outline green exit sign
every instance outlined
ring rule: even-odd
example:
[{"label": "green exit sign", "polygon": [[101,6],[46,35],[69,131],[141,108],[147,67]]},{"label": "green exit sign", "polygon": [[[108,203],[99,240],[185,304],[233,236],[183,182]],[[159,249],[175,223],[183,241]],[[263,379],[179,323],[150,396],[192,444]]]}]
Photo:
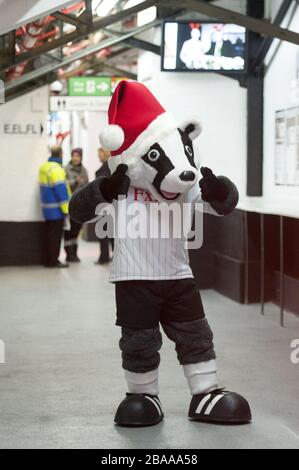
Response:
[{"label": "green exit sign", "polygon": [[68,80],[68,92],[69,96],[111,96],[111,77],[73,77]]}]

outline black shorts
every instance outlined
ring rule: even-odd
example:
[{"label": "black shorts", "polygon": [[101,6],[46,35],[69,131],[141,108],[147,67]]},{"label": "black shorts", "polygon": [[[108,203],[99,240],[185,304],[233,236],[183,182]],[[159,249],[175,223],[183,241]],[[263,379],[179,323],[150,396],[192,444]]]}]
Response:
[{"label": "black shorts", "polygon": [[146,280],[120,281],[115,283],[117,314],[116,325],[134,328],[153,328],[159,325],[159,322],[164,323],[196,320],[205,317],[200,294],[192,277],[187,279],[169,280]]}]

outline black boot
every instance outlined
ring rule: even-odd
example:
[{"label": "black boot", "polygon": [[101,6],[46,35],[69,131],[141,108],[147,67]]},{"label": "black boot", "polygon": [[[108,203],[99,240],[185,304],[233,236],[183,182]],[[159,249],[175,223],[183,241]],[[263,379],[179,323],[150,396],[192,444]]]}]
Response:
[{"label": "black boot", "polygon": [[213,423],[228,424],[238,424],[251,422],[252,417],[250,408],[246,399],[239,394],[221,389],[217,389],[209,393],[194,395],[191,400],[188,416],[191,420]]},{"label": "black boot", "polygon": [[66,262],[71,262],[71,248],[73,247],[69,246],[65,246],[64,249],[65,249],[66,257]]},{"label": "black boot", "polygon": [[65,251],[67,255],[66,260],[68,262],[75,263],[80,261],[76,254],[76,249],[77,245],[71,245],[65,247]]},{"label": "black boot", "polygon": [[81,261],[77,255],[78,245],[76,244],[74,245],[73,246],[73,253],[75,261],[75,262],[79,262]]},{"label": "black boot", "polygon": [[162,409],[161,404],[157,395],[127,393],[125,399],[120,404],[117,410],[114,420],[116,425],[128,427],[142,427],[155,425],[162,421],[164,416]]}]

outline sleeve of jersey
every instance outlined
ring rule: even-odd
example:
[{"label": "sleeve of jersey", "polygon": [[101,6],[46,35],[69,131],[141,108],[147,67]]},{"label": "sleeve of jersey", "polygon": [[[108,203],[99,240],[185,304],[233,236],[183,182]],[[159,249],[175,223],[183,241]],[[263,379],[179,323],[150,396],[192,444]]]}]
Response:
[{"label": "sleeve of jersey", "polygon": [[49,174],[50,183],[57,201],[60,205],[61,210],[66,216],[68,213],[68,207],[70,194],[69,193],[68,185],[66,181],[66,177],[65,172],[62,168],[58,167],[51,170]]},{"label": "sleeve of jersey", "polygon": [[69,213],[71,218],[79,223],[83,223],[91,221],[97,217],[97,213],[96,209],[99,204],[109,204],[104,198],[100,189],[100,184],[103,178],[98,178],[91,182],[82,188],[74,192],[71,198],[69,205]]},{"label": "sleeve of jersey", "polygon": [[221,216],[226,215],[233,211],[237,204],[239,199],[239,195],[238,191],[236,187],[232,181],[227,178],[223,176],[217,177],[225,183],[229,190],[227,198],[223,201],[214,201],[210,203],[203,201],[201,197],[201,193],[199,185],[197,183],[189,192],[189,202],[201,203],[203,206],[203,212],[211,214],[217,216]]}]

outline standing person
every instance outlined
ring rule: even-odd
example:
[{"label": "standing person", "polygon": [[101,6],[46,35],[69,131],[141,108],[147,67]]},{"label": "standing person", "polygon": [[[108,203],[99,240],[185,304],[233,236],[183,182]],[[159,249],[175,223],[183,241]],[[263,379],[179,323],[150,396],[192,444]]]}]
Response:
[{"label": "standing person", "polygon": [[[212,331],[206,318],[200,295],[195,283],[189,263],[188,245],[193,213],[196,221],[192,234],[200,236],[191,248],[200,248],[202,241],[202,219],[195,216],[196,209],[217,216],[225,216],[232,212],[238,202],[238,191],[234,183],[224,176],[217,177],[210,168],[200,166],[198,147],[192,144],[201,131],[201,123],[197,120],[185,119],[181,125],[160,104],[143,83],[121,81],[114,92],[108,110],[109,125],[102,130],[101,142],[112,151],[109,165],[112,175],[108,178],[99,178],[74,194],[70,202],[70,214],[81,223],[92,220],[99,204],[111,204],[115,212],[115,227],[116,249],[110,279],[115,284],[116,298],[116,324],[121,326],[121,338],[119,344],[128,392],[118,408],[113,422],[120,426],[134,427],[155,425],[163,420],[164,415],[159,397],[159,375],[160,351],[162,344],[161,325],[165,333],[175,344],[175,348],[192,396],[189,407],[188,418],[206,423],[241,424],[251,422],[251,412],[247,400],[240,394],[219,388]],[[171,378],[168,385],[169,394],[175,393],[176,380]],[[128,230],[132,220],[134,214],[134,232]],[[114,363],[110,361],[107,367],[114,368]],[[186,203],[190,208],[186,217]]]},{"label": "standing person", "polygon": [[201,37],[201,31],[198,26],[192,23],[190,24],[191,30],[190,34],[191,38],[185,41],[182,46],[179,57],[182,62],[186,65],[187,69],[198,69],[204,66],[204,58],[205,52],[203,48],[203,43]]},{"label": "standing person", "polygon": [[71,194],[70,188],[66,180],[66,173],[62,166],[62,151],[61,147],[56,145],[51,148],[51,155],[47,161],[39,168],[39,179],[41,202],[43,213],[45,220],[45,246],[46,250],[45,257],[45,265],[48,267],[56,267],[61,268],[68,267],[68,264],[62,263],[58,260],[63,232],[64,221],[68,218],[68,204]]},{"label": "standing person", "polygon": [[[110,177],[111,173],[108,164],[108,160],[110,156],[110,152],[102,147],[98,148],[98,157],[101,163],[101,167],[97,170],[95,174],[96,178],[103,177]],[[94,264],[105,264],[109,263],[110,259],[109,252],[109,246],[110,244],[113,252],[114,245],[114,239],[106,237],[104,238],[100,238],[100,255],[98,261]]]},{"label": "standing person", "polygon": [[[86,185],[88,182],[88,175],[86,170],[82,164],[82,160],[83,154],[82,148],[74,148],[71,153],[71,160],[65,168],[68,180],[72,193]],[[66,262],[79,262],[80,260],[77,255],[78,240],[78,236],[81,229],[82,225],[78,223],[71,219],[70,222],[70,231],[65,231],[64,240],[64,247],[66,254]]]}]

